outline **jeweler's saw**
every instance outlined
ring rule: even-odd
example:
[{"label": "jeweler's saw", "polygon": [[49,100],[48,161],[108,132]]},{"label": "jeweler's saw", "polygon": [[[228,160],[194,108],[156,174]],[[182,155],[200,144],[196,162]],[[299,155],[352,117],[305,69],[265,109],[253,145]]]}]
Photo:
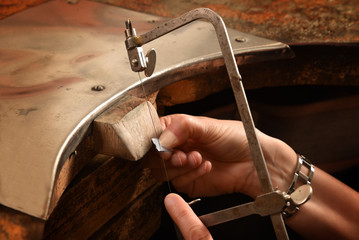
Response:
[{"label": "jeweler's saw", "polygon": [[[234,94],[239,112],[244,126],[250,149],[262,188],[263,194],[257,197],[254,202],[246,204],[201,216],[199,217],[206,226],[211,226],[235,219],[253,214],[258,214],[262,216],[270,215],[277,239],[288,239],[287,233],[282,216],[282,212],[284,208],[290,205],[296,206],[309,199],[311,192],[310,187],[304,186],[290,195],[274,190],[270,178],[264,157],[258,140],[256,134],[254,124],[248,104],[241,78],[224,22],[219,15],[209,9],[203,8],[199,8],[186,13],[179,17],[158,26],[145,34],[137,35],[130,20],[126,21],[126,38],[125,42],[132,71],[139,72],[143,71],[147,77],[151,76],[154,71],[156,62],[156,53],[154,49],[149,50],[145,56],[142,46],[162,36],[194,21],[200,19],[204,19],[210,22],[214,27]],[[158,151],[164,151],[157,139],[153,140]]]}]

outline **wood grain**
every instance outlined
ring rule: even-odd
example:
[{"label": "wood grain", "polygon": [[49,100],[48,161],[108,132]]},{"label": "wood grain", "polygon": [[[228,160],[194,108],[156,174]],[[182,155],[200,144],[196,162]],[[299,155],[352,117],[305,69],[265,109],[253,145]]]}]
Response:
[{"label": "wood grain", "polygon": [[[45,239],[86,239],[103,227],[104,223],[106,223],[122,211],[121,215],[126,213],[128,207],[131,206],[133,201],[139,201],[145,196],[146,199],[153,197],[158,198],[158,195],[154,196],[147,192],[151,195],[142,195],[149,189],[153,190],[160,186],[152,177],[148,169],[142,169],[138,162],[131,162],[99,154],[73,182],[65,192],[45,225]],[[126,220],[133,223],[133,227],[137,227],[139,232],[142,226],[137,226],[137,222],[130,220],[138,214],[141,215],[141,212],[134,213],[132,209],[133,214],[128,214],[129,219]],[[153,210],[153,216],[159,216],[160,212]]]},{"label": "wood grain", "polygon": [[139,98],[131,96],[126,96],[123,100],[119,101],[116,105],[112,107],[95,119],[93,130],[94,140],[97,152],[133,161],[137,161],[145,155],[152,146],[151,138],[157,137],[162,128],[156,110],[153,105],[149,102]]}]

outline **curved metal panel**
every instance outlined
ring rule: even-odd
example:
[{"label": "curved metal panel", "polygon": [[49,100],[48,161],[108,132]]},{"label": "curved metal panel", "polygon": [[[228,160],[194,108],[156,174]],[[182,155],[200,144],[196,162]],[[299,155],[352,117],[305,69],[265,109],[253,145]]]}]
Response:
[{"label": "curved metal panel", "polygon": [[[139,86],[138,75],[133,73],[130,68],[124,43],[123,22],[130,17],[135,24],[139,33],[152,29],[161,18],[92,2],[81,1],[74,6],[60,0],[50,2],[0,21],[0,119],[0,203],[33,216],[44,219],[48,217],[49,206],[57,174],[64,162],[80,141],[92,120],[99,114],[114,103],[126,92]],[[152,42],[148,47],[156,49],[158,55],[155,73],[149,78],[145,78],[144,83],[150,93],[187,76],[193,75],[224,65],[214,30],[207,22],[196,22]],[[289,52],[281,50],[288,49],[286,45],[229,30],[234,51],[237,56],[250,55],[248,61],[278,58]],[[106,87],[103,91],[93,91],[92,88],[98,85]],[[233,39],[238,36],[248,38],[245,42],[238,42]],[[241,61],[242,57],[236,60]]]}]

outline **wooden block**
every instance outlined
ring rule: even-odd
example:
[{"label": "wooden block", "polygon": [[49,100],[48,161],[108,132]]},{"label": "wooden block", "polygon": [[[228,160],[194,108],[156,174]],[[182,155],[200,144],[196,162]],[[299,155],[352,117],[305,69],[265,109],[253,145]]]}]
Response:
[{"label": "wooden block", "polygon": [[142,169],[139,162],[130,162],[104,155],[97,155],[74,179],[63,194],[48,220],[42,220],[0,205],[0,240],[11,240],[69,239],[148,239],[159,229],[164,193],[164,185],[157,182],[151,175],[149,169]]},{"label": "wooden block", "polygon": [[156,137],[160,133],[162,128],[155,108],[150,102],[131,96],[126,96],[124,99],[95,119],[93,131],[96,152],[129,160],[136,161],[144,156],[152,146],[151,138]]},{"label": "wooden block", "polygon": [[[140,235],[142,226],[134,220],[145,214],[130,207],[136,202],[140,203],[144,201],[151,202],[151,198],[157,199],[161,196],[156,189],[161,188],[162,184],[157,183],[155,179],[151,176],[149,169],[142,169],[139,162],[134,162],[126,161],[104,155],[97,155],[89,164],[72,182],[59,201],[50,217],[46,222],[44,235],[46,239],[87,239],[101,229],[108,229],[104,225],[116,216],[120,217],[123,221],[131,222]],[[160,208],[162,201],[154,200],[158,203],[158,207],[148,210],[153,218],[156,219],[160,216]],[[146,219],[147,228],[154,232],[159,226],[159,220],[154,225],[150,219]]]},{"label": "wooden block", "polygon": [[47,219],[52,212],[58,201],[61,197],[63,193],[70,183],[75,177],[84,167],[88,163],[90,159],[95,158],[96,154],[94,150],[94,146],[93,139],[89,136],[82,141],[73,153],[69,157],[65,162],[56,180],[50,206],[49,209]]},{"label": "wooden block", "polygon": [[137,199],[132,202],[129,206],[118,214],[88,239],[116,239],[120,240],[135,239],[150,239],[153,234],[158,230],[161,222],[161,217],[160,213],[163,205],[163,196],[165,185],[161,187],[156,186],[150,188]]}]

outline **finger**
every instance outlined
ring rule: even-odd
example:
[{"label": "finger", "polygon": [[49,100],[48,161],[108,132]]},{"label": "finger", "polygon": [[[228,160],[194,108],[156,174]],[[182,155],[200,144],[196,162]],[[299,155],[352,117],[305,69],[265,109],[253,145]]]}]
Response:
[{"label": "finger", "polygon": [[[170,181],[174,179],[176,179],[182,176],[182,175],[186,176],[187,174],[191,173],[190,177],[194,174],[190,172],[196,171],[201,172],[197,174],[198,178],[204,174],[209,170],[201,170],[201,166],[198,166],[198,167],[194,169],[193,167],[183,167],[179,168],[177,167],[169,166],[168,168],[167,166],[165,170],[162,166],[162,168],[152,168],[151,171],[152,174],[157,180],[162,181]],[[196,178],[195,177],[191,177],[191,180]],[[199,174],[204,173],[201,175]]]},{"label": "finger", "polygon": [[170,149],[172,149],[179,146],[179,145],[183,143],[179,137],[170,129],[166,128],[161,134],[159,138],[159,141],[161,145],[165,148]]},{"label": "finger", "polygon": [[188,153],[185,153],[181,151],[175,151],[170,160],[171,164],[175,167],[184,167],[195,168],[199,166],[202,162],[202,156],[199,152],[195,151],[192,151]]},{"label": "finger", "polygon": [[193,180],[206,174],[211,170],[211,163],[208,161],[206,161],[202,163],[197,164],[199,165],[197,166],[190,166],[179,168],[174,167],[170,167],[166,169],[167,173],[171,180],[179,178],[181,180],[188,178],[188,181],[193,181]]},{"label": "finger", "polygon": [[207,239],[212,239],[212,238],[208,230],[192,210],[190,207],[179,195],[171,193],[172,194],[167,195],[164,202],[167,210],[169,214],[179,228],[183,235],[184,239],[190,240]]},{"label": "finger", "polygon": [[183,144],[190,138],[196,138],[199,136],[203,135],[204,129],[204,125],[199,122],[198,119],[188,115],[180,114],[174,114],[176,115],[171,115],[161,118],[161,121],[166,128],[164,130],[160,135],[159,140],[162,146],[169,149],[172,149]]},{"label": "finger", "polygon": [[182,174],[178,174],[176,178],[172,178],[172,183],[178,191],[189,193],[189,192],[193,192],[192,190],[188,189],[188,186],[193,186],[194,181],[195,181],[201,177],[202,177],[210,172],[212,168],[212,166],[211,162],[207,161],[205,161],[197,168],[186,172]]},{"label": "finger", "polygon": [[153,154],[149,156],[149,155],[142,159],[141,164],[145,167],[153,169],[158,168],[163,168],[163,164],[165,164],[166,169],[173,167],[186,167],[195,168],[199,166],[202,162],[202,156],[199,152],[195,151],[192,151],[188,153],[185,153],[181,151],[177,150],[174,150],[169,159],[165,159],[164,161],[157,155]]},{"label": "finger", "polygon": [[141,161],[142,166],[152,169],[159,168],[163,168],[163,164],[165,164],[166,168],[171,166],[172,165],[171,161],[169,161],[170,158],[166,160],[162,160],[164,159],[157,153],[159,152],[154,152],[157,150],[155,150],[150,153],[146,154],[145,156]]}]

